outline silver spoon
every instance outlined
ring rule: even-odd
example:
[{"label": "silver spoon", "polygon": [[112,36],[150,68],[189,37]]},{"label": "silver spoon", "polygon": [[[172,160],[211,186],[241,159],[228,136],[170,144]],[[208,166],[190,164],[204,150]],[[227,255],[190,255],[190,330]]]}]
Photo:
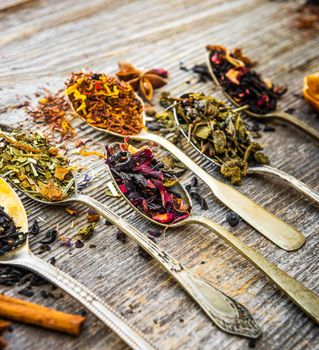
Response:
[{"label": "silver spoon", "polygon": [[[319,193],[311,189],[305,184],[301,181],[292,176],[274,167],[267,165],[257,165],[253,166],[248,166],[248,174],[269,174],[277,177],[283,180],[302,193],[319,204]],[[176,108],[175,109],[173,104],[170,108],[172,109],[175,121],[179,128],[181,132],[186,139],[192,146],[194,148],[207,159],[211,162],[221,168],[221,165],[205,154],[191,141],[186,133],[182,127],[182,123],[178,116]],[[182,98],[187,98],[191,94],[185,94],[180,97]]]},{"label": "silver spoon", "polygon": [[[307,133],[318,141],[319,141],[319,130],[312,127],[298,118],[290,114],[283,111],[277,110],[273,112],[265,114],[259,114],[251,112],[248,108],[244,110],[246,114],[254,118],[261,119],[279,119],[289,123],[302,130]],[[220,87],[226,97],[234,104],[239,107],[242,107],[228,94],[220,83],[217,77],[213,71],[211,59],[211,52],[209,52],[208,57],[208,68],[211,76],[215,84]]]},{"label": "silver spoon", "polygon": [[[134,209],[141,215],[148,220],[157,225],[168,228],[180,227],[186,225],[195,224],[199,224],[207,228],[242,255],[245,259],[249,261],[274,283],[297,305],[316,322],[319,323],[319,297],[313,292],[273,264],[224,228],[215,222],[205,217],[197,216],[193,216],[191,212],[189,217],[172,224],[167,225],[154,220],[136,207],[129,200],[121,191],[110,169],[109,172],[117,190],[130,205]],[[181,195],[182,199],[189,208],[192,208],[192,203],[187,191],[181,183],[176,178],[176,184],[171,189],[175,192]],[[114,143],[109,146],[109,155],[114,154],[121,149],[119,143]]]},{"label": "silver spoon", "polygon": [[[167,139],[159,135],[147,132],[144,128],[138,135],[128,135],[132,139],[150,141],[156,142],[171,153],[203,181],[207,184],[213,194],[225,205],[242,217],[248,223],[271,241],[283,249],[290,251],[298,249],[304,244],[304,236],[299,231],[276,216],[270,213],[266,210],[234,188],[224,183],[217,180],[211,176],[203,169],[198,165],[182,151]],[[124,136],[120,134],[93,126],[88,124],[93,128],[107,134],[123,138]],[[69,99],[72,108],[75,114],[87,123],[85,119],[75,111],[71,100]],[[143,112],[143,122],[145,119],[145,115]]]},{"label": "silver spoon", "polygon": [[[140,331],[139,331],[122,316],[109,305],[103,301],[87,288],[67,274],[54,266],[38,258],[30,251],[28,239],[19,247],[0,255],[0,264],[7,264],[25,268],[34,272],[61,288],[70,295],[77,300],[105,324],[123,339],[132,349],[141,350],[153,350],[157,348],[150,343]],[[23,205],[20,199],[8,183],[4,179],[0,178],[0,202],[7,212],[14,220],[17,226],[21,228],[21,232],[28,232],[28,222],[26,213]]]},{"label": "silver spoon", "polygon": [[[214,323],[221,329],[226,332],[254,339],[257,339],[261,334],[261,330],[255,322],[252,316],[245,307],[214,287],[209,283],[188,270],[175,259],[166,252],[158,247],[155,243],[123,219],[110,210],[109,208],[89,196],[77,193],[76,188],[76,182],[74,178],[75,187],[73,193],[63,200],[56,202],[50,202],[39,199],[22,190],[15,183],[11,183],[17,188],[29,197],[38,202],[48,205],[58,205],[76,203],[81,203],[90,207],[96,211],[126,234],[159,262],[180,284],[197,303]],[[73,285],[67,281],[65,276],[59,277],[53,274],[55,268],[33,256],[26,245],[21,256],[15,253],[12,262],[18,265],[27,267],[47,276],[68,291]],[[84,297],[83,302],[89,308],[90,305]],[[7,256],[5,263],[10,263],[11,259]],[[98,315],[100,311],[94,309],[93,311]],[[134,338],[126,340],[131,341],[130,346]]]}]

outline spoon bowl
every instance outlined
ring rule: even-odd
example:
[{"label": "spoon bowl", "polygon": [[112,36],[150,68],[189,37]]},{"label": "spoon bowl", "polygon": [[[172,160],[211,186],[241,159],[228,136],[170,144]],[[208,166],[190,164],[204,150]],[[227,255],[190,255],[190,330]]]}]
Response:
[{"label": "spoon bowl", "polygon": [[[221,202],[239,215],[252,226],[271,241],[283,249],[288,250],[292,250],[299,249],[302,245],[304,241],[300,232],[274,215],[270,213],[253,201],[232,187],[217,180],[210,175],[190,158],[182,151],[167,139],[159,135],[148,132],[145,127],[139,134],[133,135],[128,135],[131,139],[155,142],[167,150],[183,163],[189,169],[208,185],[211,191]],[[112,132],[103,128],[93,127],[97,130],[106,134],[123,138],[128,136]],[[68,95],[69,102],[75,114],[83,120],[83,118],[76,112],[71,99]],[[145,122],[145,114],[143,113],[142,117]],[[134,95],[138,98],[136,94]]]},{"label": "spoon bowl", "polygon": [[[315,129],[304,122],[300,119],[288,113],[281,111],[277,109],[270,113],[262,114],[258,114],[249,110],[249,105],[248,108],[245,108],[244,112],[251,117],[258,119],[279,119],[289,123],[293,125],[303,131],[314,138],[315,140],[319,141],[319,130]],[[229,95],[220,83],[212,68],[212,63],[211,59],[213,53],[209,52],[207,62],[208,69],[213,81],[221,90],[227,99],[232,102],[236,107],[243,107]]]},{"label": "spoon bowl", "polygon": [[[132,349],[147,350],[153,350],[155,349],[138,330],[127,321],[110,306],[97,297],[94,293],[67,274],[50,264],[40,259],[33,254],[29,247],[28,237],[20,247],[15,248],[10,251],[0,255],[0,264],[8,264],[25,268],[41,276],[47,280],[58,286],[77,300],[105,324],[121,337]],[[16,193],[4,179],[0,178],[0,204],[4,207],[6,212],[12,217],[17,227],[21,227],[21,232],[27,233],[28,229],[28,222],[26,213],[23,205],[20,199]]]},{"label": "spoon bowl", "polygon": [[[316,322],[319,323],[319,297],[313,292],[304,286],[275,265],[270,262],[235,236],[230,233],[217,223],[205,217],[195,216],[192,215],[192,201],[184,186],[176,178],[176,184],[170,189],[181,195],[183,199],[190,209],[189,212],[190,216],[171,224],[164,224],[154,220],[130,202],[130,201],[120,189],[114,177],[110,168],[108,169],[113,182],[117,190],[133,209],[146,219],[154,224],[167,228],[172,228],[192,224],[199,224],[205,227],[214,233],[225,242],[236,250],[240,254],[249,261],[284,292],[287,296]],[[117,143],[113,143],[108,148],[108,156],[111,156],[121,149],[121,144]]]},{"label": "spoon bowl", "polygon": [[[265,174],[274,176],[283,180],[308,198],[319,204],[319,193],[316,191],[310,188],[304,183],[291,175],[284,172],[283,171],[269,165],[262,165],[258,164],[253,166],[248,165],[247,174]],[[199,149],[190,139],[183,128],[182,124],[186,125],[188,124],[182,123],[178,115],[175,102],[169,109],[172,109],[176,125],[178,126],[182,134],[186,139],[189,144],[195,149],[204,157],[216,166],[220,168],[222,166],[218,162],[208,156]],[[192,93],[180,95],[180,99],[189,97]]]},{"label": "spoon bowl", "polygon": [[[22,192],[37,202],[48,205],[60,205],[74,203],[80,203],[88,206],[96,211],[107,220],[113,224],[137,243],[152,256],[173,276],[198,304],[208,316],[218,327],[226,332],[250,338],[257,339],[261,333],[260,329],[249,312],[245,307],[223,293],[209,283],[188,270],[166,252],[160,249],[153,241],[146,237],[139,231],[113,212],[106,206],[91,197],[78,193],[75,179],[73,173],[74,182],[73,192],[66,198],[59,201],[53,202],[42,200],[26,191]],[[105,306],[99,304],[99,310],[94,309],[93,312],[102,320],[109,323],[125,341],[135,349],[153,349],[145,339],[134,330],[124,323],[124,319],[120,320],[116,319],[111,324]],[[26,245],[23,253],[17,263],[16,257],[8,261],[10,256],[6,254],[5,262],[15,263],[21,266],[25,266],[30,269],[36,271],[53,282],[63,287],[69,292],[65,284],[59,283],[60,277],[53,278],[63,272],[56,272],[53,266],[42,261],[34,256],[30,251]],[[76,282],[68,278],[67,284],[70,288],[74,286]],[[92,303],[85,304],[83,300],[80,301],[92,311]],[[121,322],[118,332],[114,327]],[[89,297],[95,302],[97,297]],[[63,281],[68,277],[63,276]],[[80,299],[75,294],[69,293]],[[22,189],[13,183],[20,190]],[[81,287],[80,292],[84,289]],[[135,331],[135,335],[131,333]]]}]

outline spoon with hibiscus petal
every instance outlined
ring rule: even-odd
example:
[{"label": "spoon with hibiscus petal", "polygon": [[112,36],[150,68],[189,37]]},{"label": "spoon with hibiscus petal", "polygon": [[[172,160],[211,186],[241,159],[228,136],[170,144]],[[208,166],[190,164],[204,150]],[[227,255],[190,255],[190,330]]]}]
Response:
[{"label": "spoon with hibiscus petal", "polygon": [[118,191],[134,210],[146,219],[157,225],[167,228],[181,227],[192,224],[199,224],[210,230],[239,253],[250,262],[275,284],[302,310],[316,322],[319,323],[319,297],[313,292],[272,263],[217,223],[205,217],[193,216],[191,199],[182,184],[168,171],[164,170],[160,161],[156,160],[151,149],[146,146],[138,150],[125,143],[113,143],[107,147],[107,162],[112,179]]},{"label": "spoon with hibiscus petal", "polygon": [[[212,177],[181,150],[164,137],[147,131],[144,122],[145,115],[142,102],[127,83],[114,80],[110,75],[91,73],[78,73],[72,75],[67,83],[66,93],[74,113],[90,126],[103,133],[123,138],[128,136],[132,139],[155,142],[165,148],[208,185],[211,191],[221,202],[239,215],[259,232],[283,249],[288,250],[295,250],[300,248],[304,242],[303,234],[273,214],[266,210],[234,188]],[[135,127],[133,131],[128,128],[130,120],[132,124],[132,115],[125,115],[129,106],[134,112],[133,122]],[[98,92],[91,92],[96,83],[99,88]],[[103,104],[96,109],[97,101]],[[119,106],[119,100],[121,105],[113,111],[113,106]],[[130,97],[124,99],[122,95]],[[94,112],[96,119],[92,119]],[[112,83],[107,84],[108,80]],[[127,123],[122,120],[126,119]]]},{"label": "spoon with hibiscus petal", "polygon": [[[177,280],[184,289],[195,301],[218,327],[226,332],[246,337],[255,339],[259,337],[261,333],[260,329],[249,312],[245,307],[223,293],[209,283],[187,269],[165,251],[161,249],[150,239],[145,237],[143,233],[136,229],[125,220],[116,214],[106,206],[89,196],[78,193],[76,180],[70,168],[65,168],[69,161],[64,157],[55,149],[56,156],[54,164],[47,169],[47,162],[39,161],[39,155],[41,159],[46,157],[45,150],[48,149],[52,151],[53,147],[48,143],[41,149],[39,145],[44,143],[44,138],[36,133],[29,133],[37,139],[37,148],[31,146],[25,142],[21,143],[21,133],[17,129],[10,137],[6,135],[6,142],[10,142],[9,147],[12,153],[19,151],[19,156],[24,159],[26,156],[34,162],[34,167],[37,167],[36,173],[38,178],[42,173],[47,174],[45,178],[40,177],[44,182],[51,177],[52,173],[57,175],[56,170],[61,168],[55,162],[61,162],[65,165],[64,169],[67,173],[68,191],[64,191],[64,196],[59,198],[58,182],[51,179],[49,183],[50,193],[53,189],[54,197],[44,197],[44,195],[48,195],[47,191],[39,193],[37,186],[31,191],[25,187],[24,179],[11,173],[11,169],[16,167],[10,163],[8,166],[7,162],[13,161],[11,157],[6,158],[3,153],[7,154],[6,152],[0,153],[0,161],[4,167],[0,169],[13,185],[29,197],[38,202],[47,205],[65,205],[75,203],[81,203],[93,209],[136,242],[160,264],[171,276]],[[20,140],[12,137],[18,133]],[[9,165],[10,170],[6,171]],[[26,263],[30,263],[30,258]],[[35,270],[36,265],[32,265]],[[48,267],[45,271],[49,271]]]}]

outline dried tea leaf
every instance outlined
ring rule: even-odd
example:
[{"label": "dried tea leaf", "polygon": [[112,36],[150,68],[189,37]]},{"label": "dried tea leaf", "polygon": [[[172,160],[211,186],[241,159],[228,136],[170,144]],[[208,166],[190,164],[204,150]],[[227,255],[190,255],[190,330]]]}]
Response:
[{"label": "dried tea leaf", "polygon": [[194,134],[198,137],[202,139],[206,139],[210,136],[211,132],[211,128],[207,126],[199,126],[194,130]]},{"label": "dried tea leaf", "polygon": [[70,168],[66,167],[56,167],[54,175],[56,178],[62,181],[64,180],[66,175],[70,172]]},{"label": "dried tea leaf", "polygon": [[61,190],[59,188],[54,182],[50,181],[49,183],[43,186],[40,190],[40,194],[46,199],[50,201],[59,201],[63,199],[63,195]]}]

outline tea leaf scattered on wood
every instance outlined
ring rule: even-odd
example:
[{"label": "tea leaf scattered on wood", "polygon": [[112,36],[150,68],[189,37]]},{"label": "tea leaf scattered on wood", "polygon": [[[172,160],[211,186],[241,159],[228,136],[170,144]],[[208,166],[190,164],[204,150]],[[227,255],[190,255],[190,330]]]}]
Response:
[{"label": "tea leaf scattered on wood", "polygon": [[249,58],[244,56],[241,49],[235,49],[231,52],[225,47],[217,45],[210,45],[206,47],[209,52],[209,62],[214,73],[222,87],[232,98],[237,103],[242,106],[247,105],[250,111],[259,114],[264,114],[272,112],[276,109],[277,103],[277,99],[286,92],[286,88],[282,86],[275,86],[267,79],[262,79],[260,75],[255,71],[251,69],[255,64]]},{"label": "tea leaf scattered on wood", "polygon": [[69,97],[75,111],[92,126],[104,129],[124,135],[138,134],[144,128],[142,118],[143,106],[140,100],[137,98],[131,85],[112,76],[103,74],[83,73],[73,73],[66,84],[67,86],[66,93]]},{"label": "tea leaf scattered on wood", "polygon": [[221,166],[221,173],[226,177],[230,179],[233,184],[240,184],[241,178],[247,174],[248,162],[256,162],[262,164],[269,164],[268,157],[262,153],[262,148],[260,144],[252,141],[250,133],[239,114],[223,102],[218,100],[213,97],[202,94],[190,94],[182,98],[168,98],[171,104],[176,101],[176,110],[180,124],[190,140],[199,150]]},{"label": "tea leaf scattered on wood", "polygon": [[63,92],[63,90],[60,90],[52,94],[48,92],[45,96],[40,99],[37,106],[34,109],[29,106],[26,109],[27,113],[32,116],[35,122],[44,122],[50,126],[52,131],[57,131],[62,135],[62,139],[67,138],[72,138],[75,134],[74,130],[67,115],[71,113],[71,109],[66,97]]},{"label": "tea leaf scattered on wood", "polygon": [[69,160],[62,156],[57,148],[51,145],[43,134],[36,132],[26,132],[19,130],[15,130],[10,133],[0,132],[0,175],[7,178],[23,191],[39,199],[49,201],[59,201],[67,197],[74,189],[74,181],[69,164]]}]

